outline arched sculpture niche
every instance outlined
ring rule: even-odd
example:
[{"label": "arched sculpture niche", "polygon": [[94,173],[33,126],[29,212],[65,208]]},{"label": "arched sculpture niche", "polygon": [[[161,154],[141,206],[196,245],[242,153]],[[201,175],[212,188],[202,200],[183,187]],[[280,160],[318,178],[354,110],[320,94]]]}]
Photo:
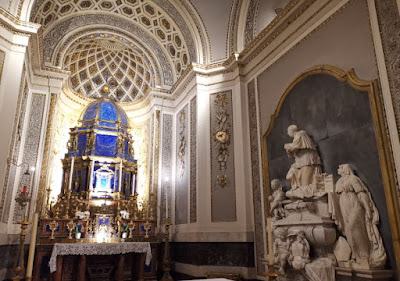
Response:
[{"label": "arched sculpture niche", "polygon": [[[262,140],[263,171],[264,183],[268,193],[266,197],[268,217],[272,218],[273,239],[286,239],[288,253],[274,252],[276,268],[289,279],[301,275],[308,280],[333,280],[334,276],[351,272],[357,276],[359,270],[371,271],[371,277],[375,271],[386,269],[386,274],[390,277],[399,266],[399,246],[396,238],[399,234],[399,209],[397,203],[395,185],[384,121],[377,81],[363,81],[357,78],[353,70],[346,72],[336,67],[324,65],[312,68],[295,79],[284,93],[271,120],[270,125]],[[345,228],[353,225],[348,224],[349,220],[340,221],[334,214],[342,214],[340,207],[346,200],[339,200],[343,190],[343,186],[336,190],[344,179],[342,174],[337,172],[339,165],[345,164],[353,173],[362,187],[357,189],[353,195],[359,198],[361,219],[357,221],[367,230],[363,238],[371,240],[371,246],[365,248],[365,253],[355,253],[354,239],[346,236]],[[371,207],[371,213],[364,207],[364,203]],[[342,255],[346,250],[348,255],[347,259]],[[370,239],[370,234],[374,234],[376,239]],[[287,256],[287,262],[282,263],[282,259]],[[287,235],[278,235],[284,231]]]}]

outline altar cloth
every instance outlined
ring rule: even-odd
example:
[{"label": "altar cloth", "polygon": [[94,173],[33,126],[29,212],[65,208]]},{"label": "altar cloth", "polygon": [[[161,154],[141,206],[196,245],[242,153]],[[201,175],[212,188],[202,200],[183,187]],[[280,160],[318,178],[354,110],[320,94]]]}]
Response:
[{"label": "altar cloth", "polygon": [[50,271],[51,273],[56,271],[57,267],[57,256],[60,255],[112,255],[132,253],[146,253],[146,257],[145,264],[150,265],[151,260],[152,256],[151,251],[151,247],[149,242],[120,242],[116,243],[56,243],[54,244],[51,256],[49,263]]}]

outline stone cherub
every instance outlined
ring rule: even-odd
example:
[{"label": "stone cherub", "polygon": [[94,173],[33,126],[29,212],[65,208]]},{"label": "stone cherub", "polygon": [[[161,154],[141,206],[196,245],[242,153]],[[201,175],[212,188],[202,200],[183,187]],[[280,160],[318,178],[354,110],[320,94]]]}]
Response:
[{"label": "stone cherub", "polygon": [[296,270],[301,270],[305,268],[306,264],[310,263],[310,259],[309,255],[310,251],[310,247],[309,243],[305,237],[304,231],[300,230],[298,230],[289,235],[288,234],[289,240],[291,236],[296,238],[294,240],[290,242],[289,249],[289,256],[288,260],[290,265]]},{"label": "stone cherub", "polygon": [[279,265],[279,273],[283,275],[284,273],[285,275],[285,269],[289,255],[289,244],[287,240],[287,230],[284,228],[277,228],[275,231],[276,236],[278,236],[274,239],[273,250],[275,258],[275,259],[274,263]]},{"label": "stone cherub", "polygon": [[285,215],[284,210],[282,206],[282,201],[286,199],[285,193],[282,189],[282,185],[281,181],[277,179],[273,179],[271,182],[271,189],[272,193],[269,197],[270,205],[270,210],[271,216],[277,220],[282,219]]}]

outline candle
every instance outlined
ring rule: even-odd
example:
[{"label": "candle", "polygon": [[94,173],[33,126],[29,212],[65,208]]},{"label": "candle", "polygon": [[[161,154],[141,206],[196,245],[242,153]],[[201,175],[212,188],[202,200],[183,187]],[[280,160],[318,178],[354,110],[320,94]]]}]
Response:
[{"label": "candle", "polygon": [[32,278],[32,272],[34,259],[35,249],[36,240],[38,221],[38,213],[35,213],[33,219],[31,236],[30,243],[28,259],[26,273],[26,280],[31,280]]},{"label": "candle", "polygon": [[92,160],[91,163],[90,175],[89,184],[89,190],[92,191],[93,189],[93,182],[94,166],[94,160]]},{"label": "candle", "polygon": [[268,251],[269,261],[269,265],[273,265],[274,263],[273,242],[272,244],[273,239],[272,234],[271,218],[269,216],[267,219],[267,225],[268,243]]},{"label": "candle", "polygon": [[132,189],[131,193],[132,191],[131,195],[134,196],[135,194],[136,179],[136,175],[134,172],[132,175]]},{"label": "candle", "polygon": [[120,163],[119,179],[119,187],[118,192],[121,192],[122,176],[122,159]]},{"label": "candle", "polygon": [[72,157],[71,166],[69,178],[69,181],[68,190],[71,191],[72,187],[73,169],[74,171],[74,157]]}]

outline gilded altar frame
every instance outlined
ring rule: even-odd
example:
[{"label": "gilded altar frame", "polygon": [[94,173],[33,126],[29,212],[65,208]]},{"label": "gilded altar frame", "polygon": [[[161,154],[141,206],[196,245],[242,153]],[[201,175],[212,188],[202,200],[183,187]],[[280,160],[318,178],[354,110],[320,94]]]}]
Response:
[{"label": "gilded altar frame", "polygon": [[[336,78],[341,82],[346,82],[352,87],[360,91],[369,93],[369,101],[375,136],[379,157],[379,162],[382,175],[382,181],[384,190],[389,221],[393,242],[394,251],[396,258],[397,273],[400,277],[400,218],[399,199],[396,188],[396,182],[390,141],[388,137],[388,132],[382,100],[382,96],[379,85],[378,79],[370,81],[362,80],[356,76],[354,69],[351,69],[347,72],[335,66],[329,65],[318,65],[307,70],[291,82],[284,92],[279,101],[274,113],[271,117],[271,121],[267,130],[263,135],[261,141],[262,165],[263,181],[265,194],[264,199],[265,210],[269,210],[270,183],[267,148],[267,138],[271,133],[284,102],[291,91],[298,83],[307,77],[316,74],[327,74]],[[269,216],[269,212],[265,211],[266,217]]]}]

